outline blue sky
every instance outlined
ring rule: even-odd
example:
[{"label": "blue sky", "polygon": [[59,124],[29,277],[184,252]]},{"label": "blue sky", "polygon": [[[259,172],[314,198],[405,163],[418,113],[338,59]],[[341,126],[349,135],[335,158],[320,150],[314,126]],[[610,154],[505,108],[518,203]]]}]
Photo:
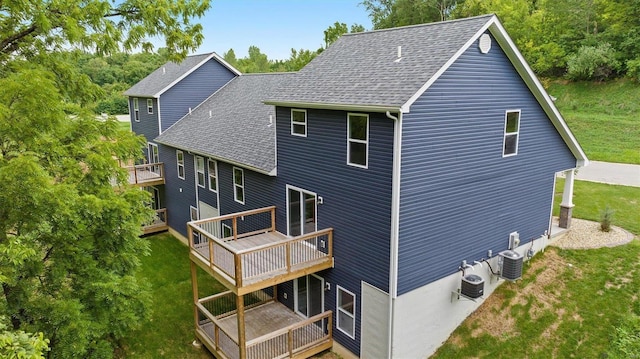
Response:
[{"label": "blue sky", "polygon": [[238,58],[245,57],[249,46],[255,45],[272,60],[289,58],[291,48],[316,50],[323,45],[323,31],[337,21],[345,23],[349,26],[356,23],[362,25],[368,30],[372,28],[371,22],[364,7],[358,3],[362,0],[213,0],[211,7],[205,16],[198,21],[203,25],[205,39],[196,53],[202,53],[214,51],[220,55],[233,48]]}]

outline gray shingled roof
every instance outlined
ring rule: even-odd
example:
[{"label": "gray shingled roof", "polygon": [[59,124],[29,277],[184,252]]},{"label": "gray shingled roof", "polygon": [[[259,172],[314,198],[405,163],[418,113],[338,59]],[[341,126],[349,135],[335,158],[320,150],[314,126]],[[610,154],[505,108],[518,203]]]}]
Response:
[{"label": "gray shingled roof", "polygon": [[[262,100],[272,95],[279,86],[295,73],[272,73],[270,74],[245,74],[237,77],[194,109],[191,114],[184,117],[156,138],[157,142],[174,147],[250,167],[265,173],[271,173],[275,168],[275,106],[262,104]],[[273,118],[274,124],[269,126],[270,114]]]},{"label": "gray shingled roof", "polygon": [[[344,35],[319,56],[302,69],[277,92],[265,99],[267,103],[286,103],[297,102],[302,103],[335,104],[392,107],[397,109],[404,104],[451,58],[486,24],[492,19],[493,15],[487,15],[478,17],[435,23]],[[398,46],[401,46],[401,60],[397,62]]]},{"label": "gray shingled roof", "polygon": [[154,97],[164,90],[175,81],[194,69],[199,64],[207,58],[213,55],[213,53],[206,54],[196,55],[186,57],[181,63],[177,64],[173,62],[169,62],[159,68],[143,79],[125,92],[124,95],[129,96]]}]

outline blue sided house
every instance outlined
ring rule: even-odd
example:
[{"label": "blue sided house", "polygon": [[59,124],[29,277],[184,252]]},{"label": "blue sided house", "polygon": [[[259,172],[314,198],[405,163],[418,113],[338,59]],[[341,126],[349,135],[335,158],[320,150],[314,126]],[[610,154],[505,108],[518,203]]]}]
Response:
[{"label": "blue sided house", "polygon": [[[461,322],[504,280],[518,280],[523,261],[545,247],[558,227],[551,222],[556,172],[565,171],[566,177],[559,227],[571,226],[573,170],[589,162],[552,101],[494,15],[345,35],[297,73],[241,74],[215,54],[188,57],[182,64],[166,64],[126,92],[130,99],[132,130],[148,138],[147,163],[135,167],[133,182],[150,189],[167,228],[190,246],[196,337],[218,358],[255,358],[308,357],[331,347],[346,357],[381,358],[429,357]],[[197,271],[204,271],[226,286],[226,292],[199,298]]]}]

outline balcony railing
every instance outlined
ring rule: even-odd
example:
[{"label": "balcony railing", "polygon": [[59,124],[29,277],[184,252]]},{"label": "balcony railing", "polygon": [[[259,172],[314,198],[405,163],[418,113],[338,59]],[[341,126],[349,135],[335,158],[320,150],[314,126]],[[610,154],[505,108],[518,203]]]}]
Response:
[{"label": "balcony railing", "polygon": [[333,237],[333,229],[329,228],[295,237],[288,237],[275,230],[275,206],[260,209],[221,216],[189,223],[189,241],[192,258],[216,278],[237,294],[242,294],[292,279],[296,277],[333,267],[332,245]]},{"label": "balcony railing", "polygon": [[164,163],[152,163],[146,164],[123,167],[129,171],[129,183],[137,185],[148,186],[163,184],[165,183],[164,174]]},{"label": "balcony railing", "polygon": [[143,226],[143,234],[150,234],[168,230],[167,213],[166,208],[156,210],[156,214],[151,222]]},{"label": "balcony railing", "polygon": [[[286,358],[304,356],[309,356],[331,347],[332,343],[332,312],[328,311],[309,318],[305,318],[293,312],[281,303],[276,302],[268,291],[261,290],[244,295],[245,305],[244,326],[246,334],[245,348],[246,358]],[[240,358],[240,345],[238,340],[237,313],[235,305],[236,296],[231,292],[226,292],[197,300],[196,306],[198,317],[196,332],[201,341],[212,351],[223,355],[228,358]],[[294,323],[286,325],[281,323]]]}]

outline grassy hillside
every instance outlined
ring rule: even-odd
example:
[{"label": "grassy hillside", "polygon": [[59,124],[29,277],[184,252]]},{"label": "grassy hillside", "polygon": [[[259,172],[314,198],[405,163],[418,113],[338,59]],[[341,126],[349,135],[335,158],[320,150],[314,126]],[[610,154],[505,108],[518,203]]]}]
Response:
[{"label": "grassy hillside", "polygon": [[640,86],[627,80],[619,80],[603,83],[585,82],[569,83],[562,81],[552,82],[548,89],[549,94],[557,98],[556,105],[563,115],[572,131],[591,160],[626,163],[640,164]]}]

